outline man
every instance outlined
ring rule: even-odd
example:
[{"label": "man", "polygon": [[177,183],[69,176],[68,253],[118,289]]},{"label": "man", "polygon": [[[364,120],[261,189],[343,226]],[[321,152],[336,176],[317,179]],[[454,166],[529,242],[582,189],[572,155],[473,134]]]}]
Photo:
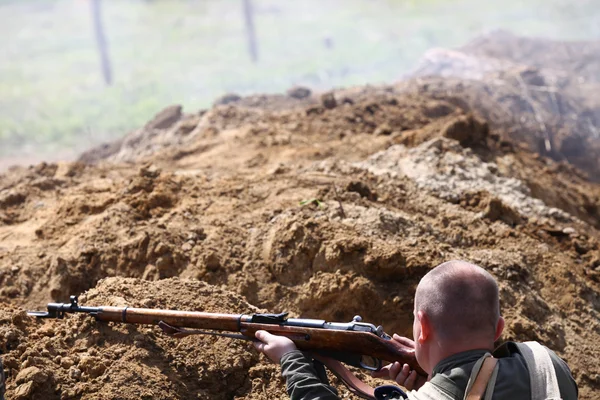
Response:
[{"label": "man", "polygon": [[[481,267],[462,261],[451,261],[437,266],[422,278],[416,290],[414,305],[413,341],[394,334],[393,340],[413,346],[420,366],[429,374],[428,378],[419,376],[406,365],[394,363],[373,374],[376,377],[388,377],[409,390],[408,399],[461,399],[465,398],[506,399],[577,399],[578,391],[567,364],[550,350],[534,342],[520,343],[509,342],[493,350],[494,343],[500,336],[504,327],[504,319],[500,316],[498,286],[493,277]],[[307,399],[338,399],[336,390],[320,380],[309,358],[297,349],[290,339],[270,334],[265,331],[257,331],[255,347],[276,362],[281,362],[282,374],[286,379],[288,392],[292,400]]]}]

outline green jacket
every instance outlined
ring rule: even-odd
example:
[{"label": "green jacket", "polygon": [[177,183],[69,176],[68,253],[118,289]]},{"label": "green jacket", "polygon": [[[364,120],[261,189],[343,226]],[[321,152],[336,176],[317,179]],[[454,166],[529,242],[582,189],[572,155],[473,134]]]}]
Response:
[{"label": "green jacket", "polygon": [[[432,379],[417,391],[408,392],[409,399],[419,400],[423,399],[432,400],[442,399],[447,400],[462,400],[473,367],[477,360],[485,354],[487,350],[473,350],[454,355],[443,360],[434,368]],[[286,354],[281,358],[282,374],[287,382],[287,390],[291,400],[328,400],[339,399],[337,392],[334,388],[320,380],[311,360],[298,350]],[[493,356],[499,359],[499,369],[493,396],[493,400],[508,399],[515,400],[530,399],[530,393],[529,374],[523,357],[520,352],[519,348],[522,344],[507,342],[494,351]],[[578,391],[567,364],[552,351],[549,351],[557,376],[562,400],[577,400]]]}]

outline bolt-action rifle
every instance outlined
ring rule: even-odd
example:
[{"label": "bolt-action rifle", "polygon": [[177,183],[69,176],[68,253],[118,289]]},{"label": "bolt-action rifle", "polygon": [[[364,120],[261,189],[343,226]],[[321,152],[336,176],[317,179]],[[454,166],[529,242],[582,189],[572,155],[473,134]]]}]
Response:
[{"label": "bolt-action rifle", "polygon": [[48,303],[47,312],[29,311],[28,314],[40,318],[55,318],[62,319],[68,313],[86,313],[100,321],[149,325],[158,325],[166,334],[176,338],[182,338],[190,335],[201,334],[221,336],[237,339],[255,340],[255,331],[264,330],[276,335],[285,336],[292,340],[300,350],[309,352],[316,361],[326,366],[346,384],[351,392],[365,398],[374,399],[374,389],[362,382],[340,363],[373,371],[379,370],[385,362],[399,361],[401,365],[405,363],[422,376],[427,375],[417,363],[413,348],[400,344],[383,331],[383,327],[363,322],[359,316],[354,317],[352,321],[347,323],[327,322],[323,320],[287,318],[287,313],[273,314],[228,314],[173,310],[102,306],[98,307],[80,306],[76,296],[70,296],[70,303]]}]

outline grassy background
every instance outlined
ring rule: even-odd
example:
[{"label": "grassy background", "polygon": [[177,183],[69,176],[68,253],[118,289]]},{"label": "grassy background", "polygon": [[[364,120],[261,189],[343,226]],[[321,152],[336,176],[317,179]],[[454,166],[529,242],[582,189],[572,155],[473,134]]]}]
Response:
[{"label": "grassy background", "polygon": [[296,83],[318,89],[359,84],[390,82],[400,79],[427,49],[437,46],[449,47],[460,46],[479,33],[499,28],[509,29],[516,33],[562,39],[600,39],[600,1],[532,0],[525,4],[521,1],[441,0],[253,0],[258,48],[258,63],[251,62],[247,47],[242,0],[103,0],[102,9],[114,79],[112,86],[104,85],[93,31],[90,2],[86,0],[0,0],[0,134],[0,158],[13,162],[72,157],[93,145],[116,138],[141,125],[167,105],[179,103],[189,112],[209,106],[216,97],[226,93],[281,92]]}]

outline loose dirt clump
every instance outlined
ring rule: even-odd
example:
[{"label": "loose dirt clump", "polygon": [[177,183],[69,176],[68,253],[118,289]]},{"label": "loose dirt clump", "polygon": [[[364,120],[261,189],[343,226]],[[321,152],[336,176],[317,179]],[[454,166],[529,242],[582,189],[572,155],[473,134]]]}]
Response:
[{"label": "loose dirt clump", "polygon": [[[7,398],[164,399],[205,398],[267,399],[287,397],[277,367],[260,358],[249,343],[202,336],[174,340],[153,327],[98,323],[85,316],[70,316],[58,321],[37,321],[24,313],[26,309],[42,309],[47,302],[65,302],[72,293],[85,305],[110,305],[236,313],[289,311],[292,316],[349,322],[356,314],[392,333],[411,335],[414,290],[420,278],[438,263],[460,258],[479,264],[497,278],[501,291],[502,311],[507,321],[504,340],[538,340],[557,351],[571,365],[582,399],[593,399],[600,388],[600,280],[600,186],[567,161],[531,151],[530,138],[515,119],[521,116],[498,106],[489,82],[460,91],[458,78],[433,81],[423,78],[410,89],[401,85],[334,90],[323,97],[310,93],[242,98],[190,115],[174,106],[148,125],[83,162],[48,164],[13,169],[0,176],[0,350],[7,374]],[[543,120],[548,130],[563,129],[568,138],[575,126],[564,121]],[[469,93],[476,93],[481,107],[474,107]],[[538,82],[537,76],[527,76],[528,86]],[[340,386],[341,396],[352,396]]]}]

